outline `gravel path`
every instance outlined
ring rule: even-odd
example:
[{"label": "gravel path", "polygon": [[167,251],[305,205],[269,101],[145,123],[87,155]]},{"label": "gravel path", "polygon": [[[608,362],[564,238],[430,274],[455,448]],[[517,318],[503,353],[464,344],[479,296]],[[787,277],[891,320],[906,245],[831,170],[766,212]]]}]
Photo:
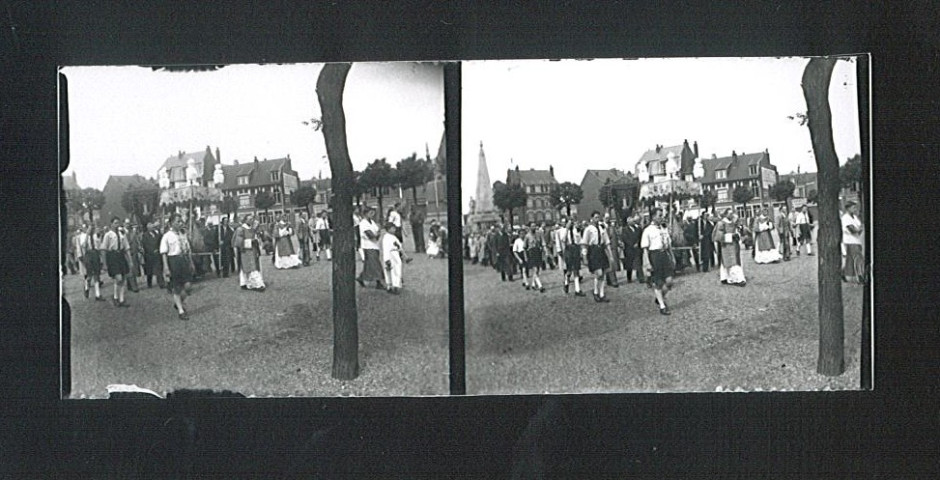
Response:
[{"label": "gravel path", "polygon": [[485,394],[623,392],[666,392],[855,389],[859,387],[859,364],[862,286],[844,283],[846,373],[833,379],[815,373],[818,342],[816,256],[795,257],[791,262],[756,266],[748,255],[744,266],[749,285],[744,288],[720,285],[717,271],[698,273],[691,267],[676,277],[676,287],[668,296],[672,316],[661,316],[653,302],[653,292],[644,285],[621,282],[620,288],[606,288],[610,303],[597,305],[590,296],[592,281],[585,277],[587,297],[579,298],[563,294],[561,272],[552,270],[542,276],[547,292],[524,291],[520,281],[501,283],[498,273],[487,267],[469,265],[465,268],[467,336],[467,393]]},{"label": "gravel path", "polygon": [[[441,395],[448,394],[447,262],[416,255],[416,260],[405,268],[404,288],[400,296],[390,295],[384,291],[357,287],[360,377],[350,382],[332,379],[331,263],[325,260],[296,270],[274,270],[269,257],[262,257],[262,269],[268,288],[264,293],[239,290],[237,277],[218,279],[213,277],[196,283],[189,301],[190,321],[179,321],[166,290],[147,289],[145,280],[140,293],[127,293],[128,308],[116,308],[109,303],[83,299],[80,279],[75,274],[64,277],[65,298],[71,307],[71,352],[72,398],[106,398],[106,385],[113,383],[135,384],[162,393],[183,388],[229,389],[251,396],[366,396]],[[108,278],[101,293],[109,299],[113,291]]]}]

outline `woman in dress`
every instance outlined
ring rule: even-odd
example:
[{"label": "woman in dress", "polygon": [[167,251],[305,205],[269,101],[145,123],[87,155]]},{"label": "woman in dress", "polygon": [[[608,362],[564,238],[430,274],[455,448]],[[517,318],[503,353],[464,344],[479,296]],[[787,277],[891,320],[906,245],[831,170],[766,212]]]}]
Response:
[{"label": "woman in dress", "polygon": [[368,207],[365,211],[365,215],[360,221],[359,226],[361,237],[361,243],[364,256],[363,269],[359,276],[355,280],[363,287],[374,282],[377,289],[384,289],[384,275],[382,267],[380,245],[380,229],[374,220],[375,214],[375,209]]},{"label": "woman in dress", "polygon": [[760,214],[755,218],[753,231],[756,233],[754,259],[756,263],[761,264],[777,263],[781,261],[781,256],[775,245],[771,232],[775,229],[774,223],[769,214],[768,207],[763,207]]},{"label": "woman in dress", "polygon": [[719,276],[722,284],[731,285],[746,286],[746,281],[741,264],[740,253],[740,246],[741,236],[738,230],[732,210],[728,208],[723,213],[723,217],[714,227],[712,239],[718,244],[720,257]]},{"label": "woman in dress", "polygon": [[398,227],[393,222],[387,222],[385,226],[385,232],[381,238],[380,244],[385,275],[386,290],[392,294],[399,294],[402,286],[402,272],[403,258],[407,263],[412,260],[405,255],[401,241],[397,237],[396,232]]},{"label": "woman in dress", "polygon": [[235,231],[233,238],[233,246],[235,250],[236,267],[239,273],[239,285],[244,290],[250,290],[262,292],[266,289],[261,273],[260,260],[261,251],[260,236],[257,231],[259,223],[251,214],[243,216],[242,224]]},{"label": "woman in dress", "polygon": [[278,217],[278,223],[274,226],[275,248],[275,268],[282,269],[298,268],[303,264],[297,255],[293,245],[293,229],[290,224],[286,222],[283,215]]},{"label": "woman in dress", "polygon": [[427,255],[431,258],[439,256],[441,252],[440,247],[440,227],[437,222],[437,220],[432,220],[429,230],[428,243],[426,251]]}]

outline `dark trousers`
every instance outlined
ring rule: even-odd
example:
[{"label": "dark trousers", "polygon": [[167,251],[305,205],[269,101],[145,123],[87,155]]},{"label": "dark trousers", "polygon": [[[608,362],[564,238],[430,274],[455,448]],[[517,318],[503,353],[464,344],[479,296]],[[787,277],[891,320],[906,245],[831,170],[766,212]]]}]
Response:
[{"label": "dark trousers", "polygon": [[514,275],[515,259],[509,254],[498,254],[497,265],[501,275],[501,280],[506,280],[507,275],[510,280],[512,280]]},{"label": "dark trousers", "polygon": [[714,254],[713,247],[711,242],[705,242],[701,244],[700,250],[701,252],[699,256],[701,264],[701,272],[708,272],[712,266]]},{"label": "dark trousers", "polygon": [[234,253],[231,247],[223,247],[221,253],[221,273],[223,277],[228,277],[230,272],[234,273],[236,271],[235,267],[234,258]]},{"label": "dark trousers", "polygon": [[158,285],[161,289],[165,287],[163,276],[163,271],[162,258],[157,254],[145,254],[144,269],[148,287],[152,287],[152,277],[156,276]]},{"label": "dark trousers", "polygon": [[309,248],[310,242],[309,238],[303,238],[298,240],[300,252],[300,257],[303,265],[309,265],[310,257],[310,252]]},{"label": "dark trousers", "polygon": [[635,268],[637,253],[636,249],[624,249],[624,253],[622,259],[622,264],[624,269],[626,273],[626,278],[628,282],[632,282],[633,272]]},{"label": "dark trousers", "polygon": [[424,238],[423,223],[411,223],[412,228],[414,241],[416,253],[425,253],[426,249]]}]

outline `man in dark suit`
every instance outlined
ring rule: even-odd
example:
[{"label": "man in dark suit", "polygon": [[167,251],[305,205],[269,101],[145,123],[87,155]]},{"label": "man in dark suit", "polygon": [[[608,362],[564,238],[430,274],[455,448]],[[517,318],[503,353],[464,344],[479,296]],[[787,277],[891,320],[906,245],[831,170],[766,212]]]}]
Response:
[{"label": "man in dark suit", "polygon": [[495,247],[497,258],[497,264],[500,271],[502,281],[505,281],[508,274],[509,281],[513,281],[513,264],[511,244],[510,238],[505,226],[501,225],[495,238]]},{"label": "man in dark suit", "polygon": [[220,275],[221,270],[219,248],[219,226],[210,224],[207,223],[203,229],[204,242],[207,253],[210,253],[211,263],[205,268],[214,270],[217,279]]},{"label": "man in dark suit", "polygon": [[642,282],[642,268],[636,268],[638,261],[640,260],[639,251],[640,238],[642,233],[639,227],[635,216],[631,216],[622,230],[621,239],[623,246],[624,255],[622,261],[628,283],[632,283],[632,275],[635,268],[637,271],[637,280]]},{"label": "man in dark suit", "polygon": [[160,241],[162,237],[162,233],[159,228],[158,223],[155,222],[148,225],[147,231],[142,234],[141,238],[141,242],[144,258],[144,271],[146,278],[148,288],[152,288],[152,277],[156,277],[159,288],[163,289],[165,287],[164,283],[162,259],[159,251]]},{"label": "man in dark suit", "polygon": [[229,224],[228,217],[224,216],[221,221],[220,236],[221,260],[221,271],[223,278],[227,278],[230,272],[235,272],[234,255],[232,240],[234,231]]},{"label": "man in dark suit", "polygon": [[714,258],[714,243],[712,239],[715,223],[712,215],[703,213],[700,242],[701,272],[708,272],[713,264]]}]

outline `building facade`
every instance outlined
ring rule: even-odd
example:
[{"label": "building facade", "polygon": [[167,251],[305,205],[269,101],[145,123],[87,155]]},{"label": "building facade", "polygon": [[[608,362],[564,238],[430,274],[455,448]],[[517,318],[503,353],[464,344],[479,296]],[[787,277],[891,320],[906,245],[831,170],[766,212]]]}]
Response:
[{"label": "building facade", "polygon": [[[110,175],[102,191],[105,201],[97,215],[101,224],[105,225],[109,223],[113,217],[118,217],[123,221],[130,218],[132,212],[126,211],[122,204],[122,199],[125,192],[130,189],[157,188],[156,180],[148,179],[140,175],[134,175],[124,176]],[[144,214],[150,214],[149,206],[144,205]]]},{"label": "building facade", "polygon": [[635,180],[632,174],[616,169],[610,169],[608,170],[587,170],[580,184],[583,194],[583,199],[578,205],[577,212],[572,207],[572,216],[578,220],[589,220],[591,215],[594,211],[603,212],[606,210],[600,200],[600,191],[603,186],[609,184],[615,185],[628,182],[632,182]]},{"label": "building facade", "polygon": [[[293,212],[300,209],[291,204],[290,194],[300,186],[297,172],[292,169],[290,156],[282,158],[258,160],[257,157],[252,161],[241,163],[236,160],[234,164],[222,166],[224,181],[221,187],[223,196],[235,198],[237,202],[239,215],[250,213],[257,215],[262,223],[268,223],[273,222],[276,214]],[[274,204],[267,209],[257,209],[255,201],[260,192],[268,192],[274,197]]]},{"label": "building facade", "polygon": [[[700,180],[703,191],[711,190],[716,193],[715,209],[719,211],[729,207],[735,208],[740,216],[747,217],[754,216],[760,208],[762,203],[773,203],[769,190],[778,180],[777,168],[771,162],[769,152],[765,151],[751,154],[737,154],[734,150],[731,156],[717,158],[714,154],[711,159],[703,159],[702,164],[704,171],[704,177]],[[733,198],[733,191],[740,186],[747,186],[752,192],[753,198],[745,205],[735,202]]]},{"label": "building facade", "polygon": [[179,188],[187,185],[186,171],[191,159],[196,170],[196,179],[198,185],[205,186],[210,186],[213,181],[213,173],[215,169],[215,165],[221,163],[219,148],[216,148],[214,155],[208,145],[204,151],[192,153],[186,153],[181,151],[176,155],[168,157],[161,166],[157,173],[157,179],[165,177],[169,180],[169,188]]},{"label": "building facade", "polygon": [[528,196],[526,206],[520,209],[518,213],[514,212],[514,221],[519,223],[523,221],[527,224],[533,222],[537,223],[555,221],[560,218],[560,214],[551,204],[551,191],[558,183],[554,176],[554,168],[550,166],[549,170],[521,170],[517,167],[507,171],[507,185],[521,185]]}]

